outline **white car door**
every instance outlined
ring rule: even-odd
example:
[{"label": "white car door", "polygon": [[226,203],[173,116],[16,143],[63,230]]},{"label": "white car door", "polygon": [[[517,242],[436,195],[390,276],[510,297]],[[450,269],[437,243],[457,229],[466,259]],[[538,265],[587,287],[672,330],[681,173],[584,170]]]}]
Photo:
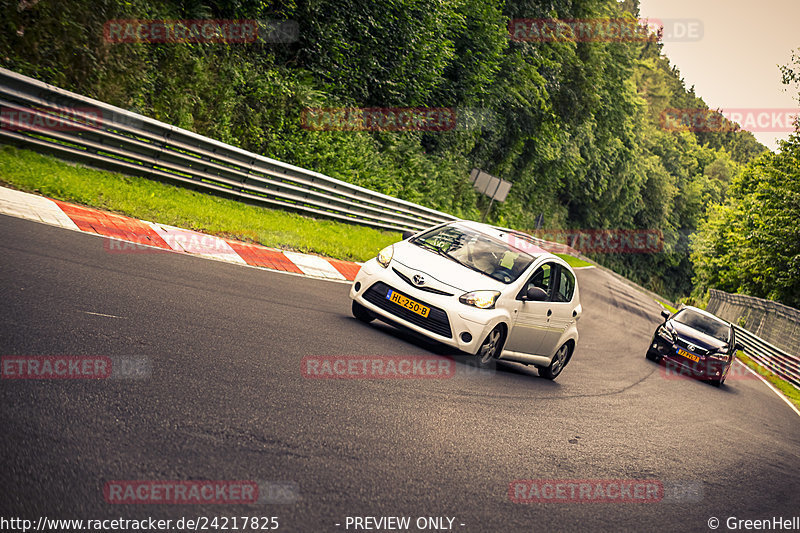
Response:
[{"label": "white car door", "polygon": [[554,265],[555,269],[553,287],[549,297],[551,301],[547,302],[546,317],[547,317],[546,332],[539,347],[540,354],[548,357],[553,355],[560,346],[561,339],[565,331],[576,321],[575,304],[573,300],[575,289],[575,278],[569,270],[558,265]]},{"label": "white car door", "polygon": [[[522,301],[518,299],[515,303],[515,316],[509,337],[505,345],[505,349],[510,351],[536,355],[547,354],[543,349],[543,343],[548,335],[550,325],[548,313],[552,307],[552,303],[548,301]],[[556,263],[548,262],[538,267],[523,287],[520,294],[525,294],[530,286],[539,287],[550,295],[553,283],[553,276],[557,269]]]}]

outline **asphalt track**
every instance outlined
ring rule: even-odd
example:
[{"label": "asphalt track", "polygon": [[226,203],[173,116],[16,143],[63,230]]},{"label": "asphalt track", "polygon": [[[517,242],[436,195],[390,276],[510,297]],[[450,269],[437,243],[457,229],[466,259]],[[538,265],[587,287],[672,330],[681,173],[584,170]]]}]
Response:
[{"label": "asphalt track", "polygon": [[[663,368],[643,358],[647,343],[659,318],[659,307],[641,293],[592,268],[577,271],[584,313],[579,325],[581,339],[572,362],[555,383],[538,378],[535,368],[501,363],[492,371],[478,371],[463,357],[456,356],[456,374],[449,379],[336,380],[308,379],[301,374],[301,358],[309,356],[386,355],[443,357],[454,354],[382,323],[363,324],[349,316],[348,286],[170,253],[111,254],[105,250],[101,238],[0,215],[0,355],[102,355],[148,361],[150,372],[139,380],[0,380],[1,466],[0,517],[98,518],[279,516],[281,531],[344,531],[347,516],[453,516],[455,531],[708,531],[709,517],[720,518],[724,532],[727,518],[767,519],[800,515],[800,418],[760,381],[742,375],[718,389],[698,381],[670,378]],[[105,502],[102,489],[108,480],[255,480],[285,483],[297,491],[294,503],[235,505],[116,505]],[[665,499],[650,503],[512,503],[508,483],[518,480],[659,480],[665,486]]]}]

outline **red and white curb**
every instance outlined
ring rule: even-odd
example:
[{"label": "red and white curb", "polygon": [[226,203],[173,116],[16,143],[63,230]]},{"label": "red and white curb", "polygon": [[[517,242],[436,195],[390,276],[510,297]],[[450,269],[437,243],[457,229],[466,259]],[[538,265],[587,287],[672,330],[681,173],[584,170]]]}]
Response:
[{"label": "red and white curb", "polygon": [[0,187],[0,214],[31,220],[81,232],[92,233],[106,237],[105,249],[110,253],[141,253],[167,251],[190,254],[194,256],[251,266],[309,277],[342,282],[352,282],[361,264],[312,255],[279,250],[259,245],[226,239],[172,226],[141,220],[2,187]]},{"label": "red and white curb", "polygon": [[78,226],[50,199],[6,188],[0,186],[0,213],[7,215],[63,227],[68,229],[79,230]]}]

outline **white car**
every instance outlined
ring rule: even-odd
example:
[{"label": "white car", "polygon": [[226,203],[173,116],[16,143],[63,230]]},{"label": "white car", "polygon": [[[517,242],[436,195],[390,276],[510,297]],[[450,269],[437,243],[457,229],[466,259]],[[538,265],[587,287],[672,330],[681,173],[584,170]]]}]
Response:
[{"label": "white car", "polygon": [[497,358],[537,366],[540,376],[551,379],[559,375],[570,360],[578,341],[577,323],[582,311],[575,273],[565,261],[537,246],[535,239],[521,232],[468,221],[457,221],[433,227],[386,248],[362,266],[353,283],[350,293],[353,315],[366,323],[376,318],[406,327],[429,338],[476,356],[479,366],[491,365]]}]

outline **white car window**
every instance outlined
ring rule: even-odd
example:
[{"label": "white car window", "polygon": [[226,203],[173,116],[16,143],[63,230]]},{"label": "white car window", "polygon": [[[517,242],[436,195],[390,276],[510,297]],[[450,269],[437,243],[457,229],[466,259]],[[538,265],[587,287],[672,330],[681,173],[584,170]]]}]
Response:
[{"label": "white car window", "polygon": [[574,293],[575,281],[574,277],[570,271],[563,267],[560,267],[559,282],[555,295],[554,301],[561,302],[571,302]]},{"label": "white car window", "polygon": [[552,263],[545,263],[545,264],[537,268],[529,280],[523,292],[525,292],[532,287],[537,287],[542,289],[549,294],[550,294],[552,279],[552,274],[554,270]]}]

